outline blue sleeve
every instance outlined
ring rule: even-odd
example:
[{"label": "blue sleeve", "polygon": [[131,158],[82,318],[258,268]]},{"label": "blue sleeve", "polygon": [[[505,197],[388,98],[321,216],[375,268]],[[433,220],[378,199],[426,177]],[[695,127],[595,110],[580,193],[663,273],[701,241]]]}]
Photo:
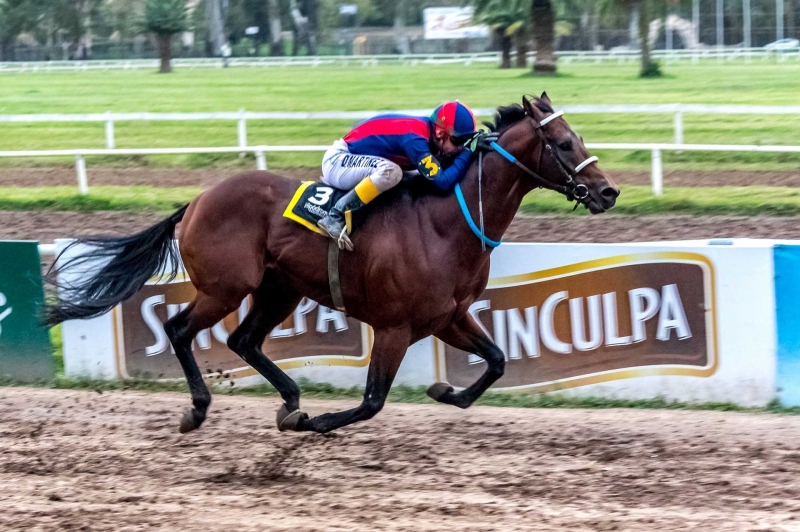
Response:
[{"label": "blue sleeve", "polygon": [[464,177],[469,167],[474,153],[465,148],[456,158],[450,166],[445,170],[436,175],[432,182],[435,187],[443,191],[447,191],[452,190],[457,183]]},{"label": "blue sleeve", "polygon": [[473,157],[473,152],[465,149],[456,157],[448,168],[444,169],[439,161],[430,151],[427,140],[419,137],[405,141],[404,149],[408,157],[416,166],[421,175],[432,182],[435,187],[443,191],[450,191],[464,177]]}]

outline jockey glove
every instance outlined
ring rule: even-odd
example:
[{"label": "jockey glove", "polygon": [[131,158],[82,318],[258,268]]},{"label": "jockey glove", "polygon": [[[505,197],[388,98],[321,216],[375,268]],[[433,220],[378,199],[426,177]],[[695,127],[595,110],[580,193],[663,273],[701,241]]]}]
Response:
[{"label": "jockey glove", "polygon": [[473,152],[483,151],[485,152],[492,151],[491,143],[496,142],[499,138],[499,133],[495,132],[488,132],[481,130],[476,133],[470,141],[466,144],[466,148]]}]

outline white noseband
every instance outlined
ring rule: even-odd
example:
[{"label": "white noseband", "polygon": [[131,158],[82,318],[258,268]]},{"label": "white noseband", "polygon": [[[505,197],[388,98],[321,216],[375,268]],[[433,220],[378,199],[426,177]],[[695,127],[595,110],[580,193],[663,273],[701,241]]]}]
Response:
[{"label": "white noseband", "polygon": [[591,156],[591,157],[581,163],[577,166],[576,167],[574,172],[577,174],[584,168],[590,164],[599,160],[597,156]]}]

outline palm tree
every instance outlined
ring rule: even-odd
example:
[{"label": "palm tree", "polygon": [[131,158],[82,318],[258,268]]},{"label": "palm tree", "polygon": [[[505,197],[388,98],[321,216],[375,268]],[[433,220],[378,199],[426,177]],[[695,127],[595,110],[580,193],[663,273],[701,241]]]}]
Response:
[{"label": "palm tree", "polygon": [[662,75],[659,64],[651,59],[651,53],[649,36],[650,22],[654,14],[663,12],[668,1],[672,3],[672,0],[603,0],[601,9],[606,15],[613,14],[620,8],[625,8],[629,10],[630,16],[636,18],[637,26],[638,40],[641,52],[640,57],[641,64],[640,77],[658,77]]},{"label": "palm tree", "polygon": [[187,29],[187,9],[185,0],[146,0],[144,12],[146,29],[156,35],[161,63],[159,73],[171,73],[171,43],[174,35]]},{"label": "palm tree", "polygon": [[488,25],[500,39],[502,54],[501,68],[511,68],[510,54],[513,40],[515,34],[523,32],[528,23],[528,4],[530,0],[472,0],[476,21]]},{"label": "palm tree", "polygon": [[553,75],[556,71],[556,57],[554,51],[555,23],[553,9],[551,0],[533,0],[531,6],[531,17],[533,21],[533,31],[535,42],[536,57],[533,67],[533,73],[538,74]]},{"label": "palm tree", "polygon": [[267,9],[269,21],[270,49],[270,56],[284,55],[284,46],[281,31],[281,14],[279,2],[278,0],[267,0]]}]

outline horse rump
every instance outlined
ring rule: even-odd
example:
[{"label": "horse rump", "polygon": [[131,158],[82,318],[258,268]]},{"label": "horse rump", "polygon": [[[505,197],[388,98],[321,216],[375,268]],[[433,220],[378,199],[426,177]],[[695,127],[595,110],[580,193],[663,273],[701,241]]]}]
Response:
[{"label": "horse rump", "polygon": [[[52,287],[55,293],[48,297],[44,318],[47,325],[52,326],[71,319],[88,319],[104,314],[118,304],[134,295],[153,276],[166,276],[165,281],[171,281],[176,277],[180,256],[173,242],[177,224],[182,220],[189,205],[187,204],[166,219],[139,233],[129,236],[117,238],[103,237],[90,237],[75,240],[61,251],[45,277],[46,283]],[[78,246],[82,247],[72,256],[71,251]]]}]

